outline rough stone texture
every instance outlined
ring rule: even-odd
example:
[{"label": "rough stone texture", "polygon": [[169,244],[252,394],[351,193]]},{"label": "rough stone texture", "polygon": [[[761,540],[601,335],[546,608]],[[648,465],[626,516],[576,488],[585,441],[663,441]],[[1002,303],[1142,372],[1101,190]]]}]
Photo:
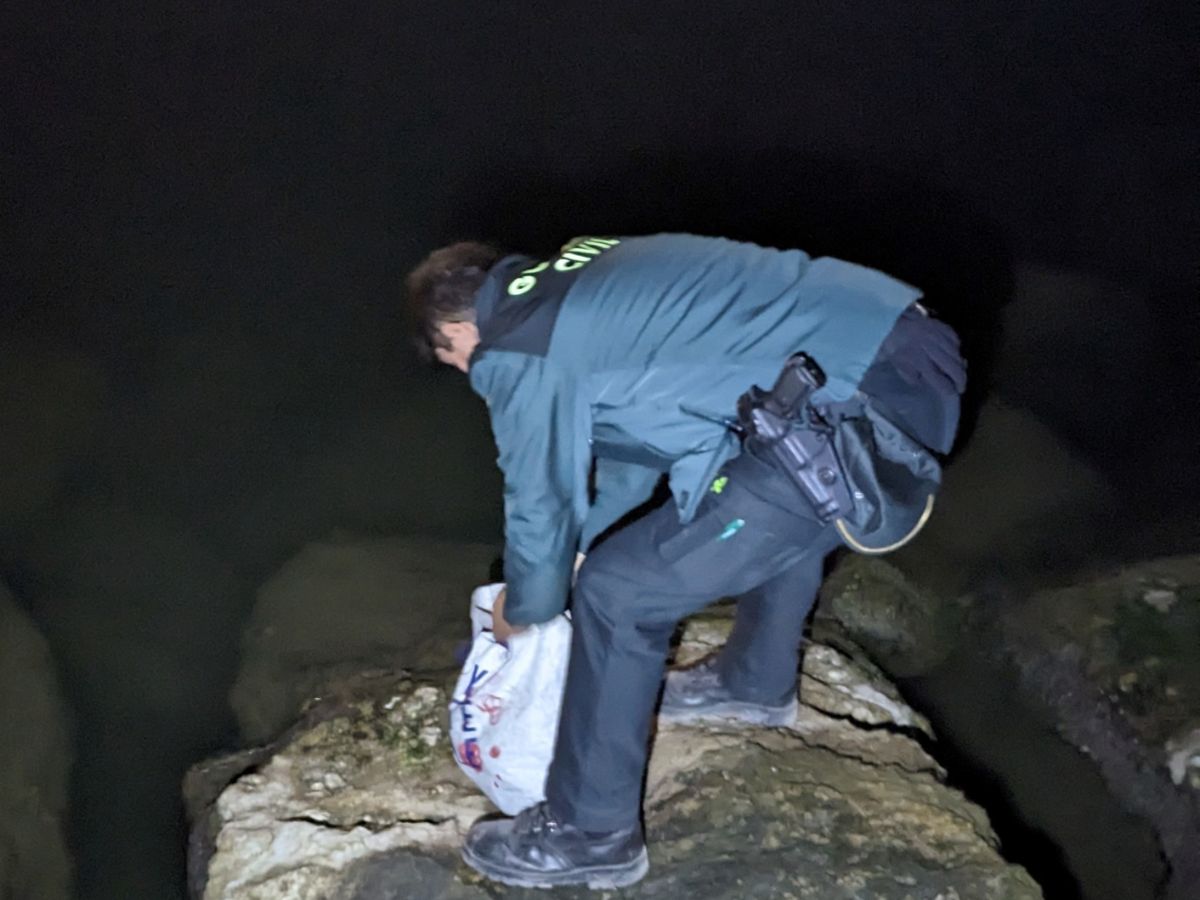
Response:
[{"label": "rough stone texture", "polygon": [[894,677],[908,677],[928,671],[943,661],[955,646],[968,601],[951,600],[919,587],[894,566],[878,558],[847,554],[841,558],[822,586],[817,616],[837,623]]},{"label": "rough stone texture", "polygon": [[[1148,748],[1159,749],[1161,765],[1167,767],[1166,743],[1182,748],[1200,726],[1200,555],[1155,560],[1070,587],[1037,594],[1020,607],[1010,627],[1034,639],[1041,648],[1061,653],[1066,646],[1079,655],[1084,674],[1111,698]],[[1181,773],[1178,782],[1195,779],[1200,786],[1200,773],[1189,762],[1187,778]]]},{"label": "rough stone texture", "polygon": [[338,538],[310,545],[282,568],[259,592],[252,617],[243,637],[243,662],[230,699],[245,739],[258,743],[280,733],[296,716],[305,701],[321,694],[324,685],[376,665],[385,668],[435,668],[452,663],[455,639],[469,638],[466,603],[473,586],[488,581],[489,566],[496,557],[496,548],[481,544],[446,543],[408,538],[369,540]]},{"label": "rough stone texture", "polygon": [[[823,645],[810,645],[806,657],[801,710],[790,728],[737,730],[715,727],[664,727],[657,733],[647,784],[646,817],[652,862],[650,876],[621,896],[656,898],[921,898],[1037,898],[1042,894],[1025,872],[1002,861],[984,813],[944,784],[942,769],[913,736],[929,728],[871,667]],[[205,813],[193,797],[199,829],[208,831],[210,858],[196,860],[193,890],[205,900],[281,900],[285,898],[477,900],[499,897],[596,897],[587,891],[536,892],[502,888],[482,880],[456,860],[456,849],[470,823],[488,806],[456,768],[446,744],[444,710],[449,679],[383,674],[364,678],[309,707],[304,720],[223,791]],[[729,620],[722,618],[693,626],[680,648],[680,660],[695,659],[717,643]]]},{"label": "rough stone texture", "polygon": [[[996,666],[995,676],[1012,679],[1012,688],[1046,709],[1061,736],[1093,760],[1112,797],[1127,810],[1150,824],[1170,869],[1166,890],[1172,898],[1200,897],[1200,557],[1189,556],[1147,562],[1098,578],[1078,577],[1071,587],[1035,591],[1022,601],[990,596],[945,599],[915,584],[925,573],[909,578],[888,562],[860,557],[843,557],[823,588],[816,627],[846,634],[862,645],[890,676],[910,676],[931,671],[968,632],[984,654],[1011,666]],[[1003,592],[1020,597],[1020,587]]]},{"label": "rough stone texture", "polygon": [[1093,758],[1115,797],[1128,809],[1153,824],[1171,871],[1164,896],[1181,900],[1200,895],[1200,792],[1197,788],[1197,730],[1200,719],[1200,556],[1187,556],[1152,561],[1064,589],[1037,593],[994,624],[998,644],[1016,667],[1025,691],[1048,707],[1062,736]]},{"label": "rough stone texture", "polygon": [[[849,720],[866,727],[887,726],[895,730],[907,730],[933,738],[932,729],[927,719],[907,705],[887,677],[853,645],[847,643],[840,633],[836,635],[818,627],[816,633],[821,640],[838,639],[850,652],[840,652],[828,643],[807,643],[802,660],[801,687],[801,722],[814,713]],[[688,666],[719,650],[728,638],[733,624],[733,606],[722,606],[687,620],[671,659],[674,666]]]},{"label": "rough stone texture", "polygon": [[206,809],[214,782],[210,772],[193,770],[188,783],[188,804],[202,837],[193,836],[191,864],[193,891],[207,898],[276,898],[323,895],[342,884],[352,866],[403,846],[451,854],[470,824],[490,808],[486,799],[459,771],[448,748],[445,710],[451,678],[413,679],[401,673],[377,673],[339,684],[305,711],[303,720],[268,751],[203,763],[200,769],[249,767]]},{"label": "rough stone texture", "polygon": [[68,715],[46,642],[18,606],[4,586],[0,585],[0,812],[0,897],[16,900],[67,900],[71,895],[72,867],[65,841],[64,832],[71,753]]}]

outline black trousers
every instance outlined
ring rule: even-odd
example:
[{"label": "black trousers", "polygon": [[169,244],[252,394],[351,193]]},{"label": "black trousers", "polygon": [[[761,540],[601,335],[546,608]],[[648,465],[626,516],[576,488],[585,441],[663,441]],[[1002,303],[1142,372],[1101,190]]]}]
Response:
[{"label": "black trousers", "polygon": [[[722,597],[738,597],[734,631],[719,660],[726,685],[738,699],[780,705],[795,693],[803,628],[820,583],[824,558],[840,543],[833,528],[821,524],[787,474],[746,452],[725,465],[690,522],[682,525],[671,501],[621,530],[591,552],[579,573],[572,601],[574,636],[555,755],[545,787],[551,812],[562,821],[593,832],[625,828],[637,821],[653,713],[673,631],[680,620]],[[874,363],[865,381],[894,396],[893,408],[903,409],[915,431],[953,430],[958,414],[958,386],[929,369],[923,382],[919,371],[928,362],[919,345],[926,328],[918,321],[912,328],[916,341],[893,341],[889,353],[905,353],[901,377],[885,358]],[[914,381],[905,380],[906,369],[917,371]]]},{"label": "black trousers", "polygon": [[693,522],[681,526],[674,504],[669,502],[619,532],[592,552],[579,572],[572,607],[574,636],[555,755],[547,780],[547,797],[554,815],[585,830],[604,831],[627,827],[637,820],[653,713],[671,636],[677,622],[723,596],[740,596],[732,639],[721,655],[729,688],[742,699],[781,704],[795,691],[802,629],[820,582],[823,558],[838,542],[833,530],[768,498],[774,491],[795,491],[782,473],[744,453],[721,471],[728,480],[719,494],[709,492]]}]

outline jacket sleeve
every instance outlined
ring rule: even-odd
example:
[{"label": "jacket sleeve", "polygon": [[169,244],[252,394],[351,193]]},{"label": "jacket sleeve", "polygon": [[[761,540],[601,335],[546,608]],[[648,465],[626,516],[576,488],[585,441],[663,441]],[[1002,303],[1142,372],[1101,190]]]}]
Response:
[{"label": "jacket sleeve", "polygon": [[663,473],[637,464],[600,457],[596,459],[595,478],[595,497],[584,523],[579,548],[585,553],[593,540],[627,513],[649,499]]},{"label": "jacket sleeve", "polygon": [[588,408],[577,402],[574,381],[547,359],[519,353],[491,351],[471,364],[471,384],[487,402],[504,483],[505,539],[504,573],[507,584],[505,617],[513,626],[547,622],[566,607],[574,557],[579,547],[582,523],[587,511],[587,480],[590,461]]}]

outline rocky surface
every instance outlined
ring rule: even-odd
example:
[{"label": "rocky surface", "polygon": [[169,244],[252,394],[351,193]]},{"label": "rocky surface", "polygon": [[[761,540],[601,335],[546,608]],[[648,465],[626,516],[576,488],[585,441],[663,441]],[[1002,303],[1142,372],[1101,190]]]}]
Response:
[{"label": "rocky surface", "polygon": [[65,840],[65,822],[71,754],[68,714],[46,642],[3,585],[0,585],[0,814],[0,897],[17,899],[66,900],[71,896],[72,867]]},{"label": "rocky surface", "polygon": [[1173,781],[1200,791],[1200,749],[1196,746],[1200,733],[1200,555],[1155,560],[1070,587],[1036,594],[1020,607],[1009,627],[1035,641],[1042,651],[1078,658],[1083,674],[1109,697]]},{"label": "rocky surface", "polygon": [[1150,824],[1169,867],[1165,889],[1172,898],[1200,897],[1200,556],[1154,560],[1096,577],[1078,577],[1074,585],[1009,596],[953,599],[918,586],[887,561],[844,557],[825,584],[817,621],[859,641],[891,676],[906,676],[930,671],[963,641],[992,661],[995,678],[1005,678],[1068,742],[1091,759],[1111,794],[1125,810]]},{"label": "rocky surface", "polygon": [[1200,556],[1184,556],[1147,562],[1066,588],[1036,593],[990,625],[1006,658],[1016,667],[1024,689],[1050,711],[1061,734],[1095,761],[1113,793],[1126,808],[1153,824],[1171,870],[1165,896],[1182,899],[1200,895],[1200,632]]},{"label": "rocky surface", "polygon": [[957,644],[976,596],[1001,585],[1006,594],[1022,594],[1055,580],[1069,579],[1106,549],[1105,534],[1112,534],[1113,495],[1100,474],[1073,454],[1062,440],[1030,413],[993,398],[982,409],[973,432],[948,465],[932,519],[912,543],[883,559],[844,554],[822,589],[818,616],[837,622],[896,678],[925,673],[941,663]]},{"label": "rocky surface", "polygon": [[245,740],[258,743],[281,733],[306,702],[319,695],[322,686],[374,667],[436,668],[451,663],[456,640],[469,637],[466,604],[473,586],[488,581],[489,568],[497,554],[491,545],[453,543],[405,538],[363,540],[346,537],[311,544],[289,562],[260,590],[242,642],[243,662],[230,698]]},{"label": "rocky surface", "polygon": [[859,644],[894,677],[908,677],[929,671],[942,662],[954,649],[971,606],[970,597],[949,597],[921,587],[894,565],[878,557],[845,554],[839,560],[822,586],[816,613],[817,621],[827,625],[832,622]]},{"label": "rocky surface", "polygon": [[[772,730],[671,726],[657,732],[644,806],[653,868],[645,881],[621,894],[628,897],[780,898],[1036,898],[1041,892],[1025,872],[1002,861],[985,814],[944,783],[944,772],[928,751],[928,723],[906,706],[874,667],[831,647],[813,643],[806,654],[800,712],[790,728]],[[489,807],[456,768],[446,738],[445,707],[453,672],[419,676],[379,670],[327,687],[294,727],[266,748],[210,761],[194,769],[186,785],[193,818],[192,890],[205,900],[428,898],[432,900],[548,896],[543,892],[503,888],[481,880],[457,860],[456,849],[470,824]],[[691,625],[678,654],[681,662],[698,657],[724,639],[729,620],[719,616]],[[590,893],[563,889],[552,896],[584,898]]]}]

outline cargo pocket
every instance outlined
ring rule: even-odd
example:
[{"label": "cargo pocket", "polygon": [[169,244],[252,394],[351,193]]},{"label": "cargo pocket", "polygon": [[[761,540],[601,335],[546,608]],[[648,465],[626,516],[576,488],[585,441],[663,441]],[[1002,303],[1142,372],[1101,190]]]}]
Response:
[{"label": "cargo pocket", "polygon": [[713,508],[697,517],[672,536],[660,544],[658,548],[659,554],[666,563],[673,564],[682,560],[718,540],[726,528],[725,515],[721,510]]},{"label": "cargo pocket", "polygon": [[712,489],[702,503],[695,519],[659,545],[659,554],[669,565],[690,557],[702,550],[714,551],[722,547],[733,547],[746,541],[749,535],[755,543],[772,534],[786,535],[787,529],[780,529],[780,517],[794,522],[795,517],[779,510],[746,489],[737,475],[717,479],[718,489]]}]

